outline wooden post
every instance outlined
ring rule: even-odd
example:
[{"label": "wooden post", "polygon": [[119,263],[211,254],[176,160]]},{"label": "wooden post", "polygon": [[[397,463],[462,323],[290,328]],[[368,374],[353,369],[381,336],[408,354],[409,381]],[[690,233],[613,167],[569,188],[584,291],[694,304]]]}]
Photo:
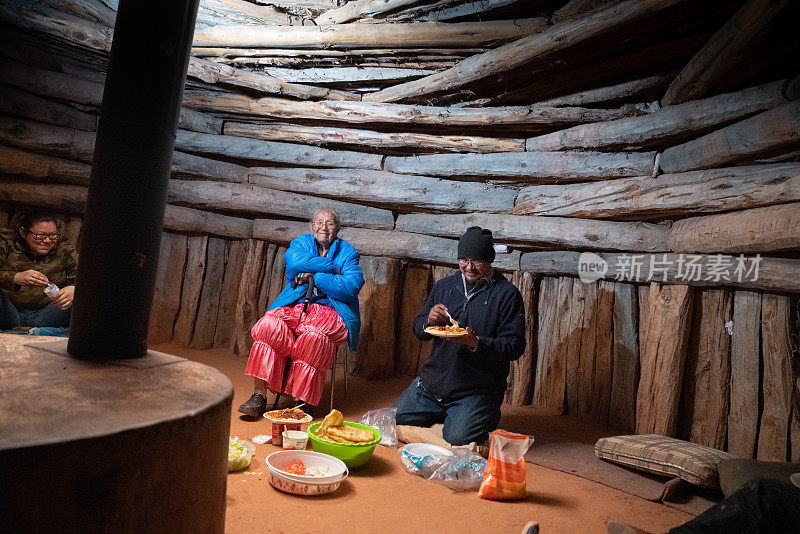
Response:
[{"label": "wooden post", "polygon": [[639,348],[638,335],[639,314],[637,298],[637,285],[617,282],[614,289],[613,332],[612,375],[609,420],[610,427],[628,433],[635,431],[635,423],[636,391],[639,373]]},{"label": "wooden post", "polygon": [[190,348],[204,350],[213,348],[222,283],[224,275],[227,240],[209,237],[207,247],[206,268],[202,281],[197,314],[191,341]]},{"label": "wooden post", "polygon": [[641,353],[641,375],[637,395],[636,418],[636,434],[656,433],[671,437],[675,435],[683,372],[692,306],[692,287],[684,285],[669,285],[651,284],[645,340]]},{"label": "wooden post", "polygon": [[727,422],[729,411],[729,390],[731,373],[729,352],[731,341],[725,325],[732,319],[732,294],[727,290],[708,289],[700,292],[700,298],[696,299],[692,318],[693,326],[691,330],[683,376],[681,424],[679,424],[679,436],[690,441],[721,450],[725,447],[727,432]]},{"label": "wooden post", "polygon": [[251,328],[264,312],[258,300],[260,286],[264,276],[265,253],[267,246],[263,241],[251,239],[247,242],[244,264],[238,292],[238,301],[234,311],[232,351],[238,356],[247,356],[253,343],[250,334]]},{"label": "wooden post", "polygon": [[763,296],[761,321],[762,331],[763,379],[762,383],[763,407],[758,438],[757,456],[759,460],[778,461],[786,461],[789,436],[790,413],[793,389],[791,344],[789,339],[791,314],[790,297],[766,292]]},{"label": "wooden post", "polygon": [[186,235],[174,234],[164,232],[162,236],[160,247],[159,264],[156,281],[156,288],[151,315],[148,342],[152,344],[172,341],[173,336],[173,326],[180,307],[182,276],[186,262],[188,241]]},{"label": "wooden post", "polygon": [[359,347],[355,355],[356,361],[353,374],[370,379],[387,378],[393,375],[395,367],[395,329],[398,313],[397,305],[400,276],[402,268],[400,260],[361,256],[361,266],[366,282],[359,295],[359,300],[362,320]]},{"label": "wooden post", "polygon": [[412,330],[412,323],[424,303],[431,288],[431,266],[427,264],[406,263],[400,294],[400,310],[397,325],[397,362],[395,374],[403,376],[417,376],[423,354],[430,351],[428,345],[417,339]]},{"label": "wooden post", "polygon": [[538,350],[533,402],[534,405],[551,410],[558,414],[563,414],[565,405],[566,369],[569,319],[572,302],[572,293],[573,279],[569,277],[543,277],[540,284],[538,307],[538,324],[537,346]]},{"label": "wooden post", "polygon": [[760,292],[737,290],[734,295],[733,314],[733,334],[731,338],[731,361],[730,410],[728,420],[728,452],[736,457],[752,459],[755,455],[759,413],[760,365],[762,298]]},{"label": "wooden post", "polygon": [[186,267],[184,271],[180,307],[173,331],[173,342],[179,346],[189,347],[191,342],[197,316],[206,265],[206,253],[209,236],[190,236],[188,240]]},{"label": "wooden post", "polygon": [[531,273],[515,271],[512,280],[522,294],[525,312],[526,346],[524,354],[517,360],[511,363],[511,372],[513,379],[510,389],[507,395],[507,402],[515,406],[522,406],[531,404],[533,395],[533,385],[535,376],[537,353],[537,334],[537,281],[535,276]]},{"label": "wooden post", "polygon": [[247,244],[245,239],[227,241],[224,272],[220,292],[213,343],[213,347],[230,347],[234,341],[235,334],[233,330],[235,323],[236,310],[239,306],[239,292],[244,266]]}]

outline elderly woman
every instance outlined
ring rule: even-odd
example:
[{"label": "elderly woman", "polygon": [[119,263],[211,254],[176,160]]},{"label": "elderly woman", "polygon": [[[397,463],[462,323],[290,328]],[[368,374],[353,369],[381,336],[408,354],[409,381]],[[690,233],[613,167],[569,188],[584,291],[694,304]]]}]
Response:
[{"label": "elderly woman", "polygon": [[[266,390],[288,394],[313,406],[317,405],[321,396],[326,372],[334,364],[337,346],[347,339],[352,350],[356,348],[360,326],[358,295],[364,281],[359,264],[359,254],[352,245],[337,237],[340,227],[337,215],[331,209],[321,209],[314,213],[310,225],[311,233],[302,235],[293,240],[284,255],[286,266],[286,285],[265,315],[252,328],[251,333],[255,341],[250,353],[245,373],[254,377],[254,394],[238,408],[240,413],[259,418],[266,410]],[[287,360],[291,360],[286,386],[282,388],[284,371]],[[309,284],[313,280],[313,292],[307,297]]]},{"label": "elderly woman", "polygon": [[[24,214],[17,223],[12,225],[13,231],[0,233],[0,323],[0,330],[21,326],[36,327],[68,327],[70,320],[70,313],[74,292],[74,284],[77,271],[78,254],[70,244],[62,240],[55,219],[48,214]],[[44,293],[49,284],[53,284],[60,289]]]}]

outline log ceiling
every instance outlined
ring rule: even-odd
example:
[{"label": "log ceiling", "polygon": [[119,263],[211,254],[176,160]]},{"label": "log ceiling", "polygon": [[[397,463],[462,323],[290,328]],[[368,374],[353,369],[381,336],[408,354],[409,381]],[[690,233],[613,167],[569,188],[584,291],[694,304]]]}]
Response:
[{"label": "log ceiling", "polygon": [[[790,415],[772,405],[765,420],[747,411],[752,399],[732,396],[726,436],[727,401],[709,400],[716,408],[703,416],[685,391],[713,397],[714,380],[733,384],[752,371],[751,352],[769,354],[761,376],[784,392],[796,386],[779,382],[789,354],[784,334],[800,293],[800,40],[792,37],[800,3],[788,0],[201,0],[173,159],[161,263],[181,277],[158,276],[182,294],[156,297],[154,338],[201,348],[224,345],[246,353],[248,327],[282,285],[282,251],[291,238],[304,230],[307,213],[323,205],[335,206],[343,219],[343,234],[361,250],[372,277],[363,304],[364,332],[395,364],[356,357],[361,373],[412,372],[424,361],[426,351],[400,331],[397,336],[409,350],[396,349],[380,324],[383,301],[406,322],[429,285],[453,267],[455,239],[470,223],[488,226],[508,249],[496,262],[523,291],[532,323],[528,352],[515,366],[507,400],[591,416],[621,428],[675,433],[747,456],[779,457],[787,442],[797,443],[787,454],[800,459],[800,403]],[[6,223],[23,205],[42,205],[63,211],[70,240],[78,242],[117,4],[117,0],[6,0],[0,4],[0,222]],[[668,265],[651,278],[632,280],[610,269],[592,286],[576,281],[582,252],[613,266],[636,259],[644,266]],[[712,270],[740,255],[760,255],[760,279],[725,276],[676,279],[688,254],[698,269]],[[673,378],[685,366],[699,368],[723,354],[730,360],[726,373],[680,387]],[[736,316],[756,341],[736,330],[729,341],[717,327]],[[571,342],[593,347],[589,360],[574,360]],[[697,420],[675,424],[681,410],[698,410]],[[636,380],[664,386],[637,395]],[[579,326],[583,337],[565,339]],[[239,301],[219,294],[238,291]]]}]

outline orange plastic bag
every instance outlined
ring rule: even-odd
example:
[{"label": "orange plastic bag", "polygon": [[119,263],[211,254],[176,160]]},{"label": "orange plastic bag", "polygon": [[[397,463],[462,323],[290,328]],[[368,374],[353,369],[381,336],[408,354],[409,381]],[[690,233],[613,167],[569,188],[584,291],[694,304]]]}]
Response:
[{"label": "orange plastic bag", "polygon": [[484,474],[483,481],[478,492],[480,498],[497,500],[510,499],[518,499],[526,497],[526,466],[524,455],[533,443],[535,439],[531,436],[514,433],[499,429],[490,433],[490,450]]}]

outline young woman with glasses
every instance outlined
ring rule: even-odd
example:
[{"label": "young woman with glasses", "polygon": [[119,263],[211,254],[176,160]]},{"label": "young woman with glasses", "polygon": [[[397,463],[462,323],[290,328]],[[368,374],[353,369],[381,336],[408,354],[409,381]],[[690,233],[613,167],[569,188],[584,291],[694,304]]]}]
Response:
[{"label": "young woman with glasses", "polygon": [[[54,327],[63,329],[69,325],[71,307],[74,294],[74,284],[77,271],[78,254],[72,246],[61,238],[55,218],[47,213],[25,213],[12,225],[12,229],[0,232],[0,331],[20,327]],[[45,290],[51,283],[59,288],[46,294]]]}]

